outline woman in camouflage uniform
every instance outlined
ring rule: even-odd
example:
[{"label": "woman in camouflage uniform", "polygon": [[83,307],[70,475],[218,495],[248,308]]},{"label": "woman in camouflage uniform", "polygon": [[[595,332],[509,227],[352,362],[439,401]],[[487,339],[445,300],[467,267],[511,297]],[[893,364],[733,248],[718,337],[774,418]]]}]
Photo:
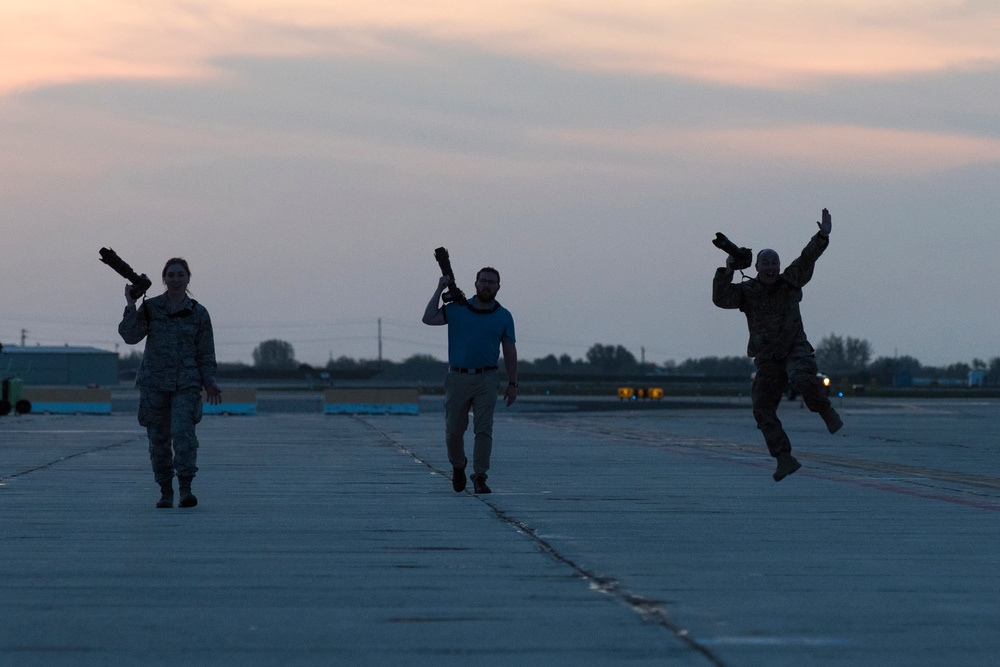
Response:
[{"label": "woman in camouflage uniform", "polygon": [[125,292],[127,305],[118,331],[127,344],[133,345],[146,338],[144,355],[135,381],[140,391],[138,422],[148,430],[149,452],[155,480],[161,488],[161,497],[155,506],[159,508],[172,508],[174,495],[172,480],[176,473],[179,485],[179,507],[194,507],[198,501],[191,491],[191,483],[197,471],[196,463],[198,443],[194,428],[202,416],[201,389],[205,389],[209,402],[215,405],[221,401],[221,390],[215,379],[216,367],[213,330],[207,309],[189,297],[187,289],[191,276],[187,261],[172,257],[164,266],[162,277],[166,290],[164,294],[145,300],[138,309],[127,285]]}]

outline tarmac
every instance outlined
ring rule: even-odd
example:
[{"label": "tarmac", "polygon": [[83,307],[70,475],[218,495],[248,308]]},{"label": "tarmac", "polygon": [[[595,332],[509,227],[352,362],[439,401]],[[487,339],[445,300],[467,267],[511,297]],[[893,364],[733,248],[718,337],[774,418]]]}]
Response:
[{"label": "tarmac", "polygon": [[22,415],[0,418],[0,665],[681,665],[1000,665],[1000,400],[844,400],[838,405],[846,425],[836,436],[827,433],[821,420],[791,401],[780,412],[803,469],[778,484],[747,402],[677,402],[656,410],[524,399],[510,409],[498,407],[490,495],[453,492],[444,447],[440,399],[428,398],[417,416],[326,416],[309,411],[206,417],[197,428],[201,442],[196,508],[153,509],[158,493],[149,468],[144,431],[127,411],[105,416]]}]

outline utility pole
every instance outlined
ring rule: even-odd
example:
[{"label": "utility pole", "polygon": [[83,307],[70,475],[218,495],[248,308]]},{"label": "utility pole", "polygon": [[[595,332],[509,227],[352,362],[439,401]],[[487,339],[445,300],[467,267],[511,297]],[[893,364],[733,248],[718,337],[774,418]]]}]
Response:
[{"label": "utility pole", "polygon": [[641,365],[645,367],[645,349],[643,345],[641,348]]},{"label": "utility pole", "polygon": [[20,343],[21,347],[24,347],[26,343],[26,335],[29,331],[23,328],[21,330],[21,334]]},{"label": "utility pole", "polygon": [[378,325],[378,363],[380,369],[382,365],[382,357],[383,353],[382,342],[382,319],[379,317],[377,321]]}]

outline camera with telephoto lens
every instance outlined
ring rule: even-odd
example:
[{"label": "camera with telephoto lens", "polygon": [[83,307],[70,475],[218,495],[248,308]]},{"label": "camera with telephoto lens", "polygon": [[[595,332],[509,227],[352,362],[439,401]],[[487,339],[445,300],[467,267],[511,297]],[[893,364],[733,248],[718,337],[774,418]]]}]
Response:
[{"label": "camera with telephoto lens", "polygon": [[445,247],[440,247],[435,250],[434,256],[440,267],[442,275],[449,278],[448,290],[442,294],[442,299],[444,303],[456,302],[462,304],[466,303],[466,298],[463,292],[456,286],[454,273],[451,266],[448,252]]},{"label": "camera with telephoto lens", "polygon": [[753,257],[751,249],[743,247],[738,247],[722,233],[718,232],[715,239],[712,242],[715,246],[723,250],[733,258],[733,270],[741,270],[750,267],[753,262]]},{"label": "camera with telephoto lens", "polygon": [[152,285],[152,282],[146,274],[138,274],[110,248],[101,248],[99,252],[101,261],[109,266],[121,276],[130,282],[130,288],[129,293],[133,300],[143,296]]}]

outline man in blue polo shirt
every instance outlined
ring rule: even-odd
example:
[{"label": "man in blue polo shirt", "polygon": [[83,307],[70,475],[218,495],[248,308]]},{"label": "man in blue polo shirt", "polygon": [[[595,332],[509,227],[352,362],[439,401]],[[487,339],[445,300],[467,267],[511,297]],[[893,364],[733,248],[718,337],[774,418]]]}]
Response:
[{"label": "man in blue polo shirt", "polygon": [[467,301],[461,300],[439,306],[442,294],[450,282],[449,276],[442,276],[435,292],[427,306],[422,321],[430,326],[449,325],[448,338],[449,371],[445,381],[445,413],[447,454],[453,469],[452,483],[455,491],[461,493],[466,487],[464,435],[468,426],[470,408],[473,413],[474,446],[472,483],[476,494],[491,493],[486,481],[491,457],[493,420],[499,386],[498,361],[501,347],[508,381],[504,396],[506,405],[511,405],[517,398],[517,357],[513,316],[495,300],[500,284],[499,272],[490,266],[478,271],[475,285],[476,295]]}]

